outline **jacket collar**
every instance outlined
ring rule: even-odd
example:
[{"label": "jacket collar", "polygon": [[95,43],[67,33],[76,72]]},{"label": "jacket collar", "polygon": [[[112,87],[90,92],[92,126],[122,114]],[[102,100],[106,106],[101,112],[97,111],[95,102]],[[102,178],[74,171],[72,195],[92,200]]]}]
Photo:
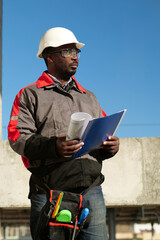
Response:
[{"label": "jacket collar", "polygon": [[[52,78],[45,72],[43,72],[43,73],[39,78],[37,81],[37,87],[40,88],[45,87],[50,85],[54,85],[54,82]],[[72,78],[76,84],[77,87],[79,91],[86,93],[87,93],[85,89],[78,83],[74,76],[72,76]]]}]

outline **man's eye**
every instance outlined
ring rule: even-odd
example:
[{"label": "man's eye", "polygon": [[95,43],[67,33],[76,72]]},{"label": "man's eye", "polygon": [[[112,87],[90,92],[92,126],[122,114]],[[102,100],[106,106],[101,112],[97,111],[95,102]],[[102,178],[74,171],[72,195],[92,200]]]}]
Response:
[{"label": "man's eye", "polygon": [[67,50],[63,50],[64,54],[66,54],[70,51]]}]

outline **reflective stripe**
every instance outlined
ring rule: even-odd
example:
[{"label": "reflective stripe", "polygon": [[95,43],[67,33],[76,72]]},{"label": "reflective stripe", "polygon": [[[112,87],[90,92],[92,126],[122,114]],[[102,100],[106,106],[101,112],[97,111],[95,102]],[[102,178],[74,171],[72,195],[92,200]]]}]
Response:
[{"label": "reflective stripe", "polygon": [[23,163],[26,168],[29,168],[29,159],[25,158],[26,157],[21,156]]},{"label": "reflective stripe", "polygon": [[8,127],[8,139],[11,141],[15,142],[18,138],[20,136],[20,132],[19,129],[16,128],[18,123],[18,119],[19,111],[20,104],[19,99],[21,95],[25,89],[26,88],[29,86],[36,84],[37,83],[32,83],[34,84],[31,84],[21,89],[16,96],[15,100],[14,101],[12,109],[12,113]]},{"label": "reflective stripe", "polygon": [[18,120],[18,116],[12,116],[10,120]]}]

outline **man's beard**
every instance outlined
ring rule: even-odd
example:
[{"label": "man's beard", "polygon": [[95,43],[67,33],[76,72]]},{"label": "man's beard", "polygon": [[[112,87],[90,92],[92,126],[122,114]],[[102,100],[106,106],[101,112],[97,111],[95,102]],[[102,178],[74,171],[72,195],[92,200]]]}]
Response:
[{"label": "man's beard", "polygon": [[65,70],[63,72],[63,76],[62,77],[64,78],[61,78],[67,81],[71,78],[69,77],[72,77],[76,72],[76,70],[71,71]]}]

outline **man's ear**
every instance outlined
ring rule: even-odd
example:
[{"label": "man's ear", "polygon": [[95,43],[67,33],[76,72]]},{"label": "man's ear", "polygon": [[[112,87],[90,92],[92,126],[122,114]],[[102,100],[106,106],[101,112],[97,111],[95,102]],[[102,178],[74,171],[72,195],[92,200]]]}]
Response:
[{"label": "man's ear", "polygon": [[48,64],[49,63],[53,63],[54,62],[53,57],[51,54],[48,54],[46,59],[47,59]]}]

